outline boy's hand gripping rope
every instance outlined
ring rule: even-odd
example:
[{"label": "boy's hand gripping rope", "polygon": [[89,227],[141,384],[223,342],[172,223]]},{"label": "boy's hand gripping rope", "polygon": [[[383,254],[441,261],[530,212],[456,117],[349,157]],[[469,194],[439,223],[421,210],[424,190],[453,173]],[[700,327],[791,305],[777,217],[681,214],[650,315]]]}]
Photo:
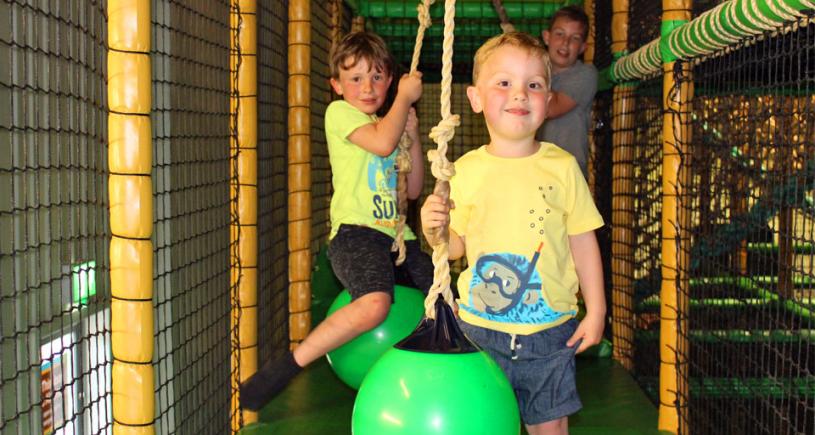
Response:
[{"label": "boy's hand gripping rope", "polygon": [[[399,252],[396,262],[397,266],[402,264],[405,259],[404,228],[406,220],[407,202],[407,174],[412,170],[412,163],[409,151],[411,141],[405,132],[403,132],[398,146],[399,150],[396,160],[398,170],[397,195],[398,220],[396,228],[396,235],[391,250]],[[432,24],[429,11],[430,7],[436,0],[424,0],[417,5],[419,26],[417,32],[410,70],[411,75],[417,71],[425,30]]]},{"label": "boy's hand gripping rope", "polygon": [[[453,164],[446,159],[447,143],[454,137],[454,129],[460,124],[459,116],[451,114],[451,105],[452,63],[454,32],[455,0],[446,0],[445,4],[441,91],[441,114],[442,118],[438,125],[431,130],[430,136],[437,144],[437,149],[428,151],[428,157],[431,162],[431,169],[433,176],[437,179],[433,194],[440,196],[444,201],[449,202],[450,191],[449,180],[455,173]],[[445,226],[435,230],[428,241],[433,248],[434,279],[425,303],[425,316],[435,320],[435,304],[440,293],[448,305],[453,304],[453,296],[450,287],[450,279],[448,259],[449,228]]]}]

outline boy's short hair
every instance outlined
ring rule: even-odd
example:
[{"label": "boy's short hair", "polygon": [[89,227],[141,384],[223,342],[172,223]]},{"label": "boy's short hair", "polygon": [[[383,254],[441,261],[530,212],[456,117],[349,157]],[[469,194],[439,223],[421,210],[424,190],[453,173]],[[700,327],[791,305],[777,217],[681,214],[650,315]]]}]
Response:
[{"label": "boy's short hair", "polygon": [[[392,75],[394,70],[394,60],[383,39],[379,36],[371,32],[363,31],[348,33],[331,49],[329,66],[331,78],[339,78],[340,69],[346,69],[354,67],[360,59],[364,59],[369,63],[372,68],[376,68],[389,75]],[[347,64],[349,59],[353,60],[353,63]]]},{"label": "boy's short hair", "polygon": [[548,53],[542,44],[540,40],[526,33],[520,32],[508,32],[494,36],[486,41],[475,53],[472,77],[473,85],[477,82],[478,77],[481,68],[492,54],[499,48],[508,45],[524,49],[529,53],[538,57],[543,61],[545,67],[544,78],[546,88],[549,89],[550,83],[550,75],[551,65]]},{"label": "boy's short hair", "polygon": [[588,16],[582,7],[575,5],[571,5],[559,9],[552,17],[549,23],[549,31],[556,20],[560,18],[572,21],[579,22],[583,27],[582,37],[584,41],[587,39],[589,30],[589,20]]}]

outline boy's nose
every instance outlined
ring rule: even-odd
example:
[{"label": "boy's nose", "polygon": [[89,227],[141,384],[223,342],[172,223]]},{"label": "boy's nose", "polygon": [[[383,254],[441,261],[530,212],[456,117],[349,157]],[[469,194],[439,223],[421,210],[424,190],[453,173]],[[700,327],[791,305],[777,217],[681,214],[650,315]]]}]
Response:
[{"label": "boy's nose", "polygon": [[372,85],[370,81],[368,80],[364,80],[362,84],[362,91],[368,93],[366,92],[370,92],[372,88]]},{"label": "boy's nose", "polygon": [[515,91],[513,95],[513,99],[515,100],[522,101],[526,101],[527,97],[527,93],[524,89],[520,89],[516,91]]}]

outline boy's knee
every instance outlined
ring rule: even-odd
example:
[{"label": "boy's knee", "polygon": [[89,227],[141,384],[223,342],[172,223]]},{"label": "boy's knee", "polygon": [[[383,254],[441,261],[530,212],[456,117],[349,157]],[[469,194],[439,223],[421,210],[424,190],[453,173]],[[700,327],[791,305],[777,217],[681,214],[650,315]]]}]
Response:
[{"label": "boy's knee", "polygon": [[386,318],[389,312],[391,305],[391,297],[387,293],[381,292],[374,292],[359,298],[356,302],[359,306],[358,314],[355,322],[360,330],[365,331],[372,329],[381,324]]}]

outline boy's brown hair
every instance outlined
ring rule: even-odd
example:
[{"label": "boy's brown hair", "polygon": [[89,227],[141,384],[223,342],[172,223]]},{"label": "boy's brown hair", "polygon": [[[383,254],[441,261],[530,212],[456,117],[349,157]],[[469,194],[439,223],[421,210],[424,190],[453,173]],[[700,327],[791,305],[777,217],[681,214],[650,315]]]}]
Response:
[{"label": "boy's brown hair", "polygon": [[549,30],[551,30],[552,26],[556,21],[558,19],[564,19],[571,21],[579,22],[583,28],[582,36],[584,43],[587,38],[589,30],[589,20],[588,16],[582,7],[575,5],[571,5],[559,9],[552,17],[549,23]]},{"label": "boy's brown hair", "polygon": [[[385,74],[392,75],[394,71],[394,60],[383,39],[379,36],[373,33],[365,31],[360,31],[347,34],[331,49],[329,66],[330,66],[330,76],[335,79],[339,78],[340,69],[348,69],[354,67],[360,59],[364,59],[369,63],[371,67],[380,70]],[[347,63],[350,59],[352,63]]]},{"label": "boy's brown hair", "polygon": [[551,63],[547,52],[540,40],[526,33],[520,32],[509,32],[497,35],[487,40],[476,52],[474,59],[472,78],[473,85],[477,82],[478,77],[481,68],[491,55],[499,48],[507,45],[517,47],[525,50],[529,53],[540,58],[543,62],[545,67],[544,78],[545,86],[548,90],[550,85]]}]

